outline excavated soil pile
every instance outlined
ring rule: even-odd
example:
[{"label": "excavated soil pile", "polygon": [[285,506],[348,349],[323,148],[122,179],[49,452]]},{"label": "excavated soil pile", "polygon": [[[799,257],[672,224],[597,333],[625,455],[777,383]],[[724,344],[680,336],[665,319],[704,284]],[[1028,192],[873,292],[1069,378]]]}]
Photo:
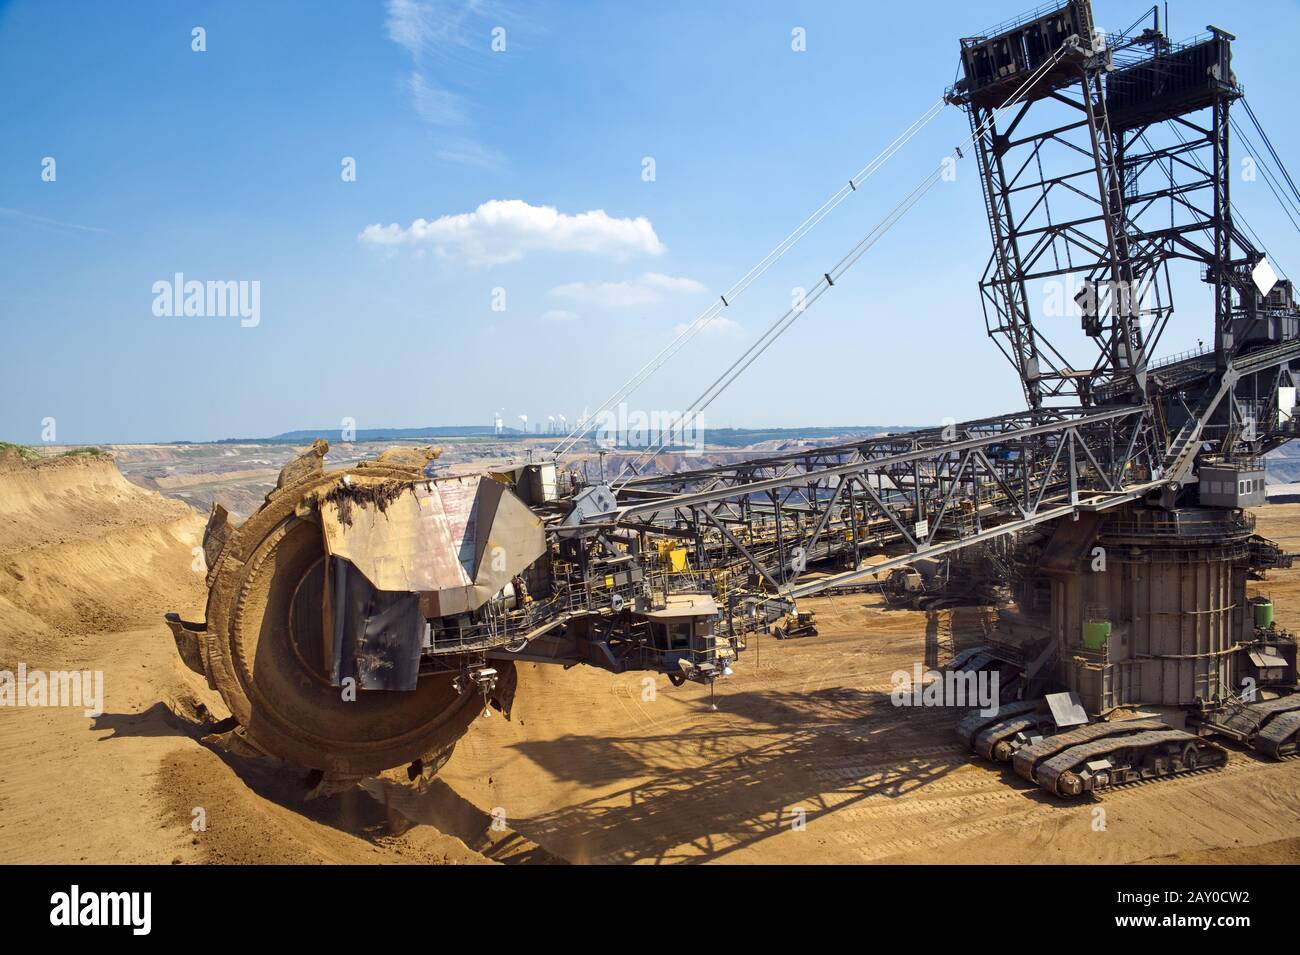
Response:
[{"label": "excavated soil pile", "polygon": [[73,651],[84,650],[100,635],[153,620],[178,601],[188,606],[202,605],[204,572],[195,569],[193,548],[200,543],[204,520],[186,505],[127,483],[108,456],[68,456],[27,465],[11,449],[0,460],[0,664],[16,663],[15,653],[29,664],[56,665]]},{"label": "excavated soil pile", "polygon": [[[203,745],[201,738],[225,712],[218,696],[181,663],[161,615],[171,609],[201,620],[206,596],[202,559],[195,561],[205,519],[184,504],[126,482],[109,456],[73,456],[30,463],[9,452],[0,457],[0,671],[103,673],[102,714],[87,715],[85,706],[0,707],[0,862],[266,862],[369,862],[464,863],[533,861],[546,855],[510,830],[493,830],[492,820],[438,786],[421,794],[387,780],[374,794],[361,789],[306,803],[304,772],[268,759],[238,758]],[[394,805],[420,816],[418,825]]]}]

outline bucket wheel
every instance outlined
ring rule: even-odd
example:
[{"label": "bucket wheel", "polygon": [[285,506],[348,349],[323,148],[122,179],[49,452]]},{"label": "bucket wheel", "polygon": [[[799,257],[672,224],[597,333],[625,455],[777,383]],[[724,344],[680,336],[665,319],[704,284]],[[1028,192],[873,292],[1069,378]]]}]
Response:
[{"label": "bucket wheel", "polygon": [[212,571],[203,654],[208,675],[240,725],[243,738],[259,750],[298,765],[340,775],[368,775],[418,760],[437,766],[482,710],[482,696],[457,691],[450,674],[424,675],[413,692],[352,691],[348,700],[340,687],[330,685],[322,637],[326,553],[322,531],[304,503],[310,494],[349,473],[364,478],[413,478],[405,469],[372,466],[328,473],[319,470],[271,494],[264,506],[231,536]]}]

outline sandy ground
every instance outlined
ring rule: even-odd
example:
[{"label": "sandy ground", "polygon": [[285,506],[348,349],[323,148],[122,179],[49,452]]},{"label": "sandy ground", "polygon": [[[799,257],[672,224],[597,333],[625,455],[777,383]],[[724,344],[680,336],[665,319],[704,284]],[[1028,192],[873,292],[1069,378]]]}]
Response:
[{"label": "sandy ground", "polygon": [[[1134,787],[1074,805],[1052,800],[1012,775],[972,760],[952,733],[956,712],[893,707],[889,676],[979,638],[984,613],[973,608],[934,614],[888,610],[864,595],[814,600],[821,636],[789,641],[755,639],[711,711],[707,691],[692,685],[675,690],[662,677],[523,666],[513,721],[480,719],[432,786],[420,793],[394,778],[376,779],[336,797],[306,802],[303,773],[273,761],[232,757],[201,742],[208,720],[226,715],[204,682],[181,665],[160,617],[168,609],[201,617],[204,589],[192,562],[203,520],[183,505],[123,481],[107,460],[0,469],[0,665],[104,671],[106,711],[96,718],[70,708],[0,708],[0,862],[732,862],[1300,862],[1300,761],[1270,763],[1235,748],[1226,770]],[[1276,598],[1280,623],[1300,628],[1300,569],[1255,585]],[[1261,508],[1260,531],[1300,551],[1300,503]]]},{"label": "sandy ground", "polygon": [[[639,679],[576,670],[566,674],[536,668],[522,675],[516,723],[485,726],[465,739],[442,778],[479,805],[503,807],[519,831],[568,859],[586,862],[1091,862],[1300,860],[1300,763],[1267,763],[1236,751],[1227,770],[1117,791],[1100,799],[1074,804],[1051,799],[1017,777],[973,760],[952,733],[957,714],[942,710],[894,708],[889,699],[890,675],[925,659],[926,615],[861,607],[861,598],[816,601],[822,636],[796,641],[763,640],[719,695],[716,713],[701,690],[660,687],[653,700],[644,699]],[[967,625],[975,611],[957,611],[955,635],[959,642],[978,631]]]},{"label": "sandy ground", "polygon": [[225,716],[218,697],[180,662],[160,614],[171,608],[201,618],[205,592],[201,570],[195,570],[193,548],[200,542],[203,520],[188,507],[125,482],[109,461],[50,461],[35,469],[0,468],[0,669],[90,670],[104,673],[104,713],[88,718],[82,708],[0,708],[0,863],[17,862],[447,862],[526,861],[546,855],[511,831],[491,832],[487,818],[440,784],[420,799],[430,824],[415,824],[393,809],[383,790],[357,791],[307,803],[303,773],[268,760],[239,760],[201,744],[208,719]]}]

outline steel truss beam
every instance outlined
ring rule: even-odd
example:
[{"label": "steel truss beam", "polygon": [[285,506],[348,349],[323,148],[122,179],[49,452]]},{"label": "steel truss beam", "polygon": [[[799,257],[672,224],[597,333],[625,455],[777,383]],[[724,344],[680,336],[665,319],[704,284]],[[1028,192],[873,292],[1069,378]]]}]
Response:
[{"label": "steel truss beam", "polygon": [[602,521],[641,531],[690,526],[709,531],[698,536],[696,559],[699,567],[747,566],[773,590],[784,587],[810,563],[840,557],[858,570],[863,555],[897,551],[899,558],[941,552],[1041,522],[1068,510],[1142,495],[1159,479],[1158,442],[1137,440],[1151,426],[1149,405],[1106,409],[1054,409],[1019,413],[920,431],[878,436],[846,445],[812,449],[725,466],[635,479],[619,491],[619,509]]}]

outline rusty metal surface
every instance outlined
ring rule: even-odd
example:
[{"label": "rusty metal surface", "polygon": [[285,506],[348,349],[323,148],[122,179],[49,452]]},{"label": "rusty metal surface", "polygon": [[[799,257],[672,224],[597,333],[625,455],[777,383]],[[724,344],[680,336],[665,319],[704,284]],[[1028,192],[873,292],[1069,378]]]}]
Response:
[{"label": "rusty metal surface", "polygon": [[186,666],[195,673],[206,677],[207,673],[202,654],[201,640],[206,631],[204,626],[183,621],[177,613],[170,612],[165,615],[165,620],[172,633],[178,652]]},{"label": "rusty metal surface", "polygon": [[207,569],[206,581],[210,588],[217,561],[226,544],[234,533],[234,529],[229,520],[229,514],[226,508],[220,504],[214,503],[210,511],[208,520],[204,530],[202,541],[205,565]]},{"label": "rusty metal surface", "polygon": [[496,481],[475,475],[411,482],[397,487],[357,485],[355,495],[333,491],[321,501],[320,515],[329,554],[347,559],[379,591],[422,593],[426,607],[445,617],[479,608],[547,550],[541,521],[508,488]]}]

